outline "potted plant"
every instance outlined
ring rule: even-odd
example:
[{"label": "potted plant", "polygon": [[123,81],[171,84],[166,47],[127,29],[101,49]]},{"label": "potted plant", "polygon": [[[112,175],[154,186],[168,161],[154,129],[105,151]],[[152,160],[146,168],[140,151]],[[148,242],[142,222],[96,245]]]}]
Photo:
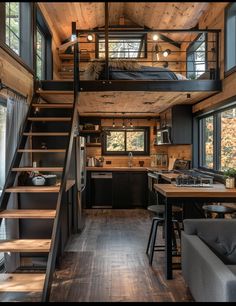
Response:
[{"label": "potted plant", "polygon": [[226,188],[234,188],[235,186],[236,170],[236,169],[232,168],[228,168],[228,169],[224,171],[225,183]]}]

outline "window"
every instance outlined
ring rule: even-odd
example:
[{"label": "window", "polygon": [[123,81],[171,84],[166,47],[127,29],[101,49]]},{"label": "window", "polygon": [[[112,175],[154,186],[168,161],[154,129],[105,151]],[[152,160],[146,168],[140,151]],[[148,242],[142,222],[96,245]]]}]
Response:
[{"label": "window", "polygon": [[203,33],[191,44],[187,50],[187,77],[191,79],[196,79],[206,71],[206,35],[207,34]]},{"label": "window", "polygon": [[20,3],[18,2],[6,2],[5,5],[5,17],[6,15],[5,24],[5,41],[8,46],[17,54],[20,55]]},{"label": "window", "polygon": [[136,155],[149,155],[149,128],[134,128],[132,129],[112,129],[108,130],[105,134],[103,146],[103,155],[127,155],[129,151]]},{"label": "window", "polygon": [[216,112],[212,115],[199,120],[200,126],[200,166],[206,168],[218,171],[223,171],[229,168],[236,168],[236,107],[232,107],[230,108]]},{"label": "window", "polygon": [[[146,35],[139,35],[131,36],[127,34],[119,35],[114,35],[110,34],[109,37],[108,47],[109,49],[109,57],[112,58],[142,58],[146,57]],[[97,35],[98,47],[98,52],[97,57],[100,58],[105,58],[105,40],[104,35],[99,35],[98,37]]]},{"label": "window", "polygon": [[41,80],[45,78],[45,38],[43,34],[40,30],[41,29],[37,28],[36,37],[36,73],[37,77]]},{"label": "window", "polygon": [[236,66],[236,4],[235,2],[231,4],[226,8],[225,21],[225,31],[226,35],[225,46],[225,71],[229,71],[230,70]]}]

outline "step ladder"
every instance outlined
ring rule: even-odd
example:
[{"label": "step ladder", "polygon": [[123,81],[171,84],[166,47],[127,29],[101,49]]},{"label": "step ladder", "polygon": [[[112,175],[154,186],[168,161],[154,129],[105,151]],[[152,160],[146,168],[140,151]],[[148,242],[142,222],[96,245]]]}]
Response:
[{"label": "step ladder", "polygon": [[[43,253],[47,254],[47,265],[44,273],[38,273],[38,271],[25,273],[21,271],[12,273],[4,273],[0,274],[0,292],[41,292],[41,301],[45,302],[49,300],[50,293],[56,261],[56,256],[58,248],[60,225],[62,210],[62,197],[66,190],[66,186],[72,151],[73,141],[77,128],[78,123],[77,104],[77,98],[74,98],[73,103],[39,103],[40,99],[40,94],[35,94],[30,105],[21,136],[12,162],[0,200],[0,222],[4,219],[32,219],[36,220],[49,219],[53,220],[52,234],[50,239],[22,239],[0,240],[0,252],[21,253]],[[56,194],[56,201],[55,209],[7,209],[9,197],[13,193],[29,193]],[[18,186],[17,183],[18,174],[23,171],[39,171],[40,173],[49,172],[61,174],[61,178],[59,186]],[[42,158],[46,159],[51,154],[57,153],[64,155],[64,165],[56,167],[54,166],[31,167],[33,166],[20,167],[22,156],[26,153],[41,154]],[[38,148],[28,149],[24,149],[29,137],[33,139],[45,137],[50,137],[51,144],[59,137],[65,137],[67,144],[65,148],[45,149]],[[54,127],[56,123],[67,124],[67,128],[59,131],[55,130],[45,131],[35,131],[34,124],[50,125],[52,122]],[[50,115],[58,110],[64,111],[65,115],[55,116]],[[65,112],[69,112],[69,117]],[[38,115],[43,112],[43,116]]]}]

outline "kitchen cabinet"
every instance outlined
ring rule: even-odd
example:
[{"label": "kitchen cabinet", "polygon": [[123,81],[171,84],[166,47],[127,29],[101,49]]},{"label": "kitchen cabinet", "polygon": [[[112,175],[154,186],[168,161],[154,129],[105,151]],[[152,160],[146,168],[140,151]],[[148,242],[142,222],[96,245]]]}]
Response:
[{"label": "kitchen cabinet", "polygon": [[174,106],[160,113],[160,125],[162,129],[169,127],[170,128],[170,132],[171,144],[192,144],[192,106],[190,105],[174,105]]},{"label": "kitchen cabinet", "polygon": [[147,172],[113,172],[113,208],[127,208],[142,207],[146,207],[147,203]]},{"label": "kitchen cabinet", "polygon": [[[101,192],[105,193],[104,198],[112,192],[112,208],[120,209],[140,207],[147,207],[147,173],[144,171],[140,172],[136,171],[112,171],[112,185],[107,188],[102,188]],[[91,176],[92,171],[88,171],[87,174],[86,200],[86,208],[91,208],[94,204],[94,196],[95,192],[94,187],[95,185]],[[96,205],[97,207],[100,205]]]}]

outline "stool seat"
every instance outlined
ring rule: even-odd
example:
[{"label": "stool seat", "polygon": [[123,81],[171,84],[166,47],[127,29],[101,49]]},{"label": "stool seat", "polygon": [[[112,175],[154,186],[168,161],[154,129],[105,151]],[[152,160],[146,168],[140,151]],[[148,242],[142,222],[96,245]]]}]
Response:
[{"label": "stool seat", "polygon": [[222,205],[203,205],[202,208],[206,213],[217,213],[219,218],[224,218],[224,215],[227,214],[231,214],[235,212],[236,211],[235,209],[230,207],[226,207]]},{"label": "stool seat", "polygon": [[[165,205],[158,204],[156,205],[152,205],[147,207],[147,211],[148,210],[154,213],[159,214],[164,214],[165,210]],[[174,206],[172,206],[172,212],[175,213],[181,212],[184,210],[180,207]]]}]

